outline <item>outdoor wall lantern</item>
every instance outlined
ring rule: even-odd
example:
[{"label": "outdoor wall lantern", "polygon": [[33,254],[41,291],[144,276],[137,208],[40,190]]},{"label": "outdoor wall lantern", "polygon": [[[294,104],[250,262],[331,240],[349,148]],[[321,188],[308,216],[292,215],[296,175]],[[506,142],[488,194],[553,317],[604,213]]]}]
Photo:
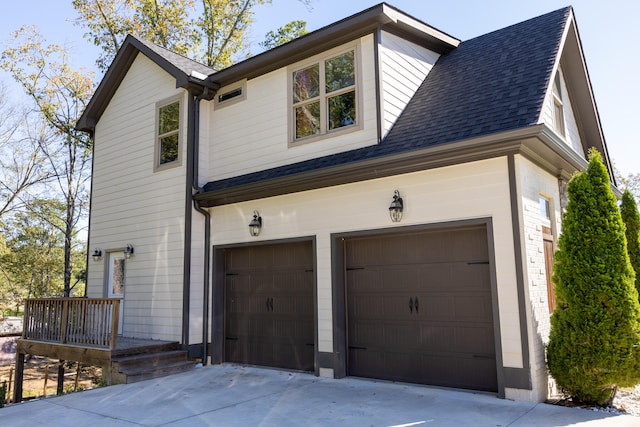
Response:
[{"label": "outdoor wall lantern", "polygon": [[129,259],[134,253],[134,248],[131,244],[127,244],[127,245],[124,251],[124,255],[126,259]]},{"label": "outdoor wall lantern", "polygon": [[250,235],[254,237],[257,237],[260,233],[262,226],[262,219],[258,211],[254,209],[253,218],[249,224],[249,227]]},{"label": "outdoor wall lantern", "polygon": [[403,200],[400,196],[399,190],[394,190],[393,200],[389,208],[390,217],[393,222],[400,222],[402,218],[403,212]]},{"label": "outdoor wall lantern", "polygon": [[93,253],[92,256],[94,261],[98,262],[101,258],[102,257],[102,253],[100,249],[98,248],[96,248]]}]

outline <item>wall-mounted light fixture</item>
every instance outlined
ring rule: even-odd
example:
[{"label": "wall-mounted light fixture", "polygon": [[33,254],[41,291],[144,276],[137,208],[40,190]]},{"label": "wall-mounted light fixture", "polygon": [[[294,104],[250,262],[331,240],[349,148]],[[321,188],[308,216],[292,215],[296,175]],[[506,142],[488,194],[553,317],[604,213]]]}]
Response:
[{"label": "wall-mounted light fixture", "polygon": [[253,218],[249,224],[249,227],[250,235],[254,237],[257,237],[260,233],[262,226],[262,219],[258,211],[254,209]]},{"label": "wall-mounted light fixture", "polygon": [[97,248],[96,248],[93,253],[92,256],[94,261],[98,262],[101,259],[102,255],[101,249]]},{"label": "wall-mounted light fixture", "polygon": [[400,196],[399,190],[394,190],[393,200],[389,208],[390,217],[393,222],[400,222],[402,218],[403,212],[403,200]]},{"label": "wall-mounted light fixture", "polygon": [[126,248],[124,250],[124,255],[126,259],[129,259],[134,253],[134,248],[131,244],[127,244]]}]

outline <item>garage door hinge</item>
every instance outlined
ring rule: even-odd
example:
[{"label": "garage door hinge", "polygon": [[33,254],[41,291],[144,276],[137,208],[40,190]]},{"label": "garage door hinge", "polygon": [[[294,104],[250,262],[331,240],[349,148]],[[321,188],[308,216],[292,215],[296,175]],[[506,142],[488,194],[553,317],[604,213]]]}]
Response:
[{"label": "garage door hinge", "polygon": [[469,262],[466,264],[471,265],[488,265],[489,263],[489,261],[478,261],[476,262]]},{"label": "garage door hinge", "polygon": [[348,348],[351,350],[365,350],[369,349],[367,347],[357,346],[349,346]]},{"label": "garage door hinge", "polygon": [[359,270],[363,270],[366,268],[362,267],[347,267],[346,270],[349,271]]},{"label": "garage door hinge", "polygon": [[239,276],[239,273],[226,273],[226,276]]},{"label": "garage door hinge", "polygon": [[488,359],[495,359],[495,355],[485,354],[473,354],[473,358]]}]

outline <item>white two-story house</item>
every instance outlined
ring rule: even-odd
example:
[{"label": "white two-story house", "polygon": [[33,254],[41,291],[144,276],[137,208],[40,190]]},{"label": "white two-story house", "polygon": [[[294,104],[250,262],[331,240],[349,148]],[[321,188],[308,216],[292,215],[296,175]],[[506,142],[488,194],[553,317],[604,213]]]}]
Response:
[{"label": "white two-story house", "polygon": [[585,153],[593,146],[609,161],[572,8],[566,8],[463,42],[388,5],[383,3],[223,70],[214,70],[133,36],[126,39],[77,126],[92,133],[95,141],[89,243],[97,258],[88,262],[88,297],[122,297],[122,336],[178,341],[195,357],[210,363],[238,363],[305,371],[332,378],[355,376],[488,391],[510,399],[541,401],[547,397],[548,383],[544,351],[554,299],[550,276],[554,242],[559,234],[567,180],[587,164]]}]

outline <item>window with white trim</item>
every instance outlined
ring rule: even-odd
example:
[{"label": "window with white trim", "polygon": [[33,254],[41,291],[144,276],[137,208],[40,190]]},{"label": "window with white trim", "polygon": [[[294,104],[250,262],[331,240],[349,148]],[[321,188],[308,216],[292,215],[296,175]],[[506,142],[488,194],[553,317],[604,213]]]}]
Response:
[{"label": "window with white trim", "polygon": [[181,104],[180,99],[174,99],[161,103],[157,104],[156,142],[155,155],[155,169],[161,169],[179,165],[181,157],[180,153],[181,149],[181,137],[180,126]]},{"label": "window with white trim", "polygon": [[539,198],[540,215],[543,220],[550,221],[551,219],[551,203],[549,199],[547,197],[540,195]]},{"label": "window with white trim", "polygon": [[557,72],[554,80],[552,89],[553,95],[553,106],[554,110],[553,114],[553,121],[555,130],[562,136],[565,136],[565,129],[564,116],[562,96],[562,88],[560,72]]},{"label": "window with white trim", "polygon": [[356,125],[358,120],[357,103],[356,50],[352,49],[341,53],[331,55],[292,71],[291,78],[292,88],[291,96],[292,139],[294,143],[305,139],[326,134],[341,129]]}]

